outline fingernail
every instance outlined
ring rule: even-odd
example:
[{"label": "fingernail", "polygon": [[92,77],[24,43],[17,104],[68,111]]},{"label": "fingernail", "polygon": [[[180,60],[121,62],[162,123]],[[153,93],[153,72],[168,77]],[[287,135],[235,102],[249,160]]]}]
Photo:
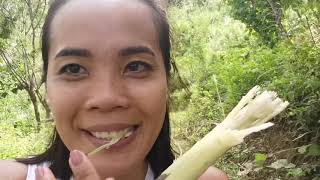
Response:
[{"label": "fingernail", "polygon": [[37,179],[40,178],[44,177],[44,169],[41,167],[37,167],[36,169],[36,173],[35,171]]},{"label": "fingernail", "polygon": [[83,157],[80,151],[76,150],[73,150],[70,154],[71,162],[73,166],[78,166],[80,163],[81,165],[81,163],[83,159]]}]

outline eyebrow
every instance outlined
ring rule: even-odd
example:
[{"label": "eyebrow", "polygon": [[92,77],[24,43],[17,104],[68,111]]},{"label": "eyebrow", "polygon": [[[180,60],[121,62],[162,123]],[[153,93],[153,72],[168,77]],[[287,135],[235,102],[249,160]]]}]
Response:
[{"label": "eyebrow", "polygon": [[66,48],[59,51],[55,57],[55,59],[62,57],[66,57],[70,56],[75,57],[91,57],[93,56],[91,52],[90,51],[86,49],[74,48]]},{"label": "eyebrow", "polygon": [[[74,57],[93,57],[92,53],[88,50],[87,49],[75,48],[65,48],[58,52],[56,56],[55,55],[55,59],[63,57],[69,57],[67,56]],[[145,46],[131,46],[133,47],[128,47],[120,50],[118,54],[120,56],[129,56],[139,54],[144,54],[142,53],[148,54],[152,56],[155,56],[155,53],[149,48]]]},{"label": "eyebrow", "polygon": [[145,46],[131,46],[133,47],[128,47],[120,50],[118,55],[121,56],[129,56],[139,54],[144,54],[142,53],[148,54],[152,56],[155,56],[155,53],[149,48]]}]

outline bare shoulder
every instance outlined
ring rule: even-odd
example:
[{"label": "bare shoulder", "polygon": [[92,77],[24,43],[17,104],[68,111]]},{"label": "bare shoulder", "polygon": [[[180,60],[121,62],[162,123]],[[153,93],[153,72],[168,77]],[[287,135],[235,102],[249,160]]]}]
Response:
[{"label": "bare shoulder", "polygon": [[224,172],[221,170],[212,166],[208,168],[202,176],[200,176],[198,180],[227,180],[229,179],[225,172]]},{"label": "bare shoulder", "polygon": [[0,179],[17,180],[25,180],[27,175],[27,166],[21,163],[17,162],[13,160],[0,160]]}]

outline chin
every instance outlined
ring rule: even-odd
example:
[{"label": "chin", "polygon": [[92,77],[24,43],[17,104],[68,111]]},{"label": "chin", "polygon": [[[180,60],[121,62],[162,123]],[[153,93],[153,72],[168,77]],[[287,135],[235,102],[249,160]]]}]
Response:
[{"label": "chin", "polygon": [[102,157],[95,157],[92,161],[98,173],[102,178],[113,177],[120,177],[125,176],[129,174],[134,173],[135,169],[134,167],[138,168],[144,164],[144,161],[141,162],[140,160],[127,158],[125,157],[113,157],[112,160],[110,158],[109,160]]}]

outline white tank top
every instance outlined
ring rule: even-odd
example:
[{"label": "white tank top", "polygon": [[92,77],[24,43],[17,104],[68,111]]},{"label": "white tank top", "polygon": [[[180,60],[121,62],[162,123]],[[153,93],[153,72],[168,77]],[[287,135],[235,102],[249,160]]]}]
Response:
[{"label": "white tank top", "polygon": [[[46,162],[39,164],[29,164],[28,166],[28,170],[26,180],[36,180],[35,173],[36,168],[39,167],[49,167],[50,163]],[[154,175],[152,169],[151,169],[149,164],[148,163],[148,168],[147,173],[145,179],[146,180],[154,180]],[[70,179],[71,180],[73,180],[72,176]]]}]

